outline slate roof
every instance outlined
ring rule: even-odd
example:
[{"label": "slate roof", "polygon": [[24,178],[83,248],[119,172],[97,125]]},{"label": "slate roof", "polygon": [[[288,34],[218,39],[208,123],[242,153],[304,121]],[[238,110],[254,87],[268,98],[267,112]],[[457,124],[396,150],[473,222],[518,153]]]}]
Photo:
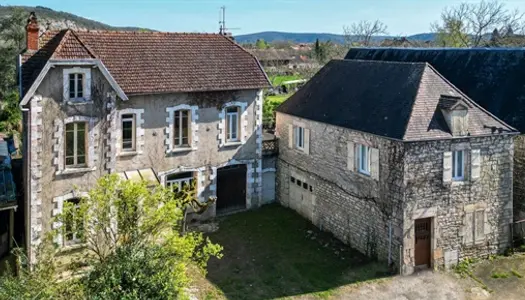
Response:
[{"label": "slate roof", "polygon": [[477,136],[501,133],[514,133],[515,130],[487,112],[447,81],[427,63],[410,63],[349,60],[333,60],[317,73],[306,85],[277,108],[278,112],[390,138],[409,141],[416,140],[430,140],[453,137],[439,106],[442,98],[456,97],[469,104],[469,132],[471,136]]},{"label": "slate roof", "polygon": [[440,73],[458,88],[483,107],[499,118],[520,131],[525,133],[525,49],[521,48],[505,49],[412,49],[388,48],[354,48],[348,52],[346,59],[413,62],[426,62],[430,64]]},{"label": "slate roof", "polygon": [[218,34],[143,32],[119,31],[74,31],[69,29],[60,31],[49,31],[41,36],[39,52],[27,52],[22,55],[22,76],[23,90],[27,91],[49,59],[86,59],[93,58],[100,59],[126,94],[150,94],[174,92],[188,92],[251,89],[257,89],[270,86],[267,77],[255,57],[228,38]]}]

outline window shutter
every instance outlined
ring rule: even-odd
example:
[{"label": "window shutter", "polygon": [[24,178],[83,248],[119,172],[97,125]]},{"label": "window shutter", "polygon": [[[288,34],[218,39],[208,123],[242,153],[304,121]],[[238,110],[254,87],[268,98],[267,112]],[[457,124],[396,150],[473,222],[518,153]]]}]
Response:
[{"label": "window shutter", "polygon": [[373,179],[378,180],[379,180],[379,150],[375,148],[370,148],[371,152],[370,157],[370,174]]},{"label": "window shutter", "polygon": [[304,129],[304,152],[307,154],[311,153],[310,152],[310,129]]},{"label": "window shutter", "polygon": [[452,180],[452,152],[448,151],[443,153],[443,182],[451,182]]},{"label": "window shutter", "polygon": [[347,166],[348,170],[354,171],[355,169],[355,144],[352,142],[348,142],[347,145],[348,148],[347,149],[348,154],[347,157]]},{"label": "window shutter", "polygon": [[480,178],[481,164],[481,160],[480,149],[473,149],[471,152],[471,179],[474,180]]},{"label": "window shutter", "polygon": [[475,242],[478,243],[483,242],[485,235],[485,214],[484,210],[476,210],[474,219],[475,225],[475,229],[474,233],[475,237]]},{"label": "window shutter", "polygon": [[293,148],[294,136],[294,130],[293,125],[289,124],[288,127],[288,144],[289,148]]},{"label": "window shutter", "polygon": [[466,212],[464,218],[464,225],[463,223],[464,230],[463,241],[464,245],[472,245],[473,241],[473,232],[474,216],[473,212]]}]

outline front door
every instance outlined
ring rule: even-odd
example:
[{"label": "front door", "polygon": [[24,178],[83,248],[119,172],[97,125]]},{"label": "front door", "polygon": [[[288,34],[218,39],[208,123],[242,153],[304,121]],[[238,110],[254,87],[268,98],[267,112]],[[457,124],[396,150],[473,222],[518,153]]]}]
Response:
[{"label": "front door", "polygon": [[239,164],[224,167],[217,170],[217,202],[216,206],[217,210],[227,210],[246,209],[246,182],[247,168],[245,164]]},{"label": "front door", "polygon": [[421,219],[415,220],[415,267],[430,267],[431,251],[431,218]]}]

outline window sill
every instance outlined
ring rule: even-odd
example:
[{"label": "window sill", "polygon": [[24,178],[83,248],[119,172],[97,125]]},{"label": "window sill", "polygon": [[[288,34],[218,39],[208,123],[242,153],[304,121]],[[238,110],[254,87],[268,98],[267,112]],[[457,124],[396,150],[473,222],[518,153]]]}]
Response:
[{"label": "window sill", "polygon": [[77,174],[90,172],[96,170],[96,167],[85,167],[83,168],[67,168],[63,170],[58,171],[54,174],[59,175],[64,175]]},{"label": "window sill", "polygon": [[462,180],[464,181],[453,181],[451,182],[451,186],[461,186],[466,184],[466,181]]},{"label": "window sill", "polygon": [[125,157],[134,156],[140,154],[136,151],[124,151],[120,152],[117,156],[120,157]]},{"label": "window sill", "polygon": [[189,152],[195,150],[194,148],[190,147],[181,147],[179,148],[174,148],[166,152],[169,154],[172,153],[180,153]]},{"label": "window sill", "polygon": [[223,147],[232,147],[239,146],[243,144],[243,142],[239,141],[237,142],[228,142],[224,144],[223,143]]},{"label": "window sill", "polygon": [[70,105],[83,105],[92,104],[93,102],[93,101],[81,99],[77,100],[67,100],[66,99],[65,104]]},{"label": "window sill", "polygon": [[62,246],[59,250],[60,253],[65,253],[73,251],[82,249],[87,247],[87,243],[83,243],[79,242],[77,243],[73,243],[66,245]]}]

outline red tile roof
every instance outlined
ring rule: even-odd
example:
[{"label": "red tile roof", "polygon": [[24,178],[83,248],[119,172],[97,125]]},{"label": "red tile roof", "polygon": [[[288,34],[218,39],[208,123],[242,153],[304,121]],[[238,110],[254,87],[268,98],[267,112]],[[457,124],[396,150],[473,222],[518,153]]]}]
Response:
[{"label": "red tile roof", "polygon": [[45,33],[40,40],[40,50],[35,53],[27,52],[23,54],[23,91],[27,91],[49,59],[76,59],[99,58],[126,94],[150,94],[174,92],[188,92],[247,89],[257,89],[270,86],[268,80],[255,57],[228,38],[218,34],[176,33],[117,31],[80,31],[65,30]]}]

